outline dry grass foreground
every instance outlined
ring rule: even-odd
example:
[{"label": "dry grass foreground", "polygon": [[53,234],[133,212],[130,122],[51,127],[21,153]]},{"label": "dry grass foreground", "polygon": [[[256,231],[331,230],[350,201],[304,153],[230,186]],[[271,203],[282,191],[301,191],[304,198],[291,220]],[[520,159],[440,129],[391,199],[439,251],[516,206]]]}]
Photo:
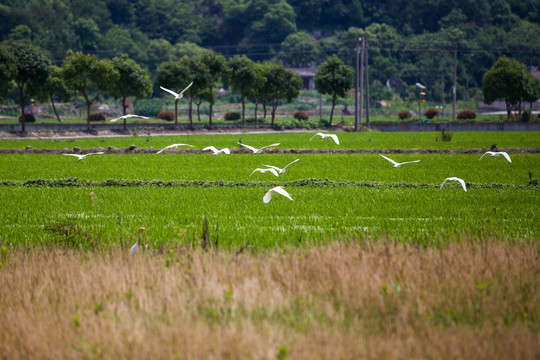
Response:
[{"label": "dry grass foreground", "polygon": [[15,252],[3,251],[0,272],[0,356],[4,359],[358,359],[538,359],[540,354],[540,245],[536,242],[462,242],[448,245],[441,249],[386,242],[337,242],[325,247],[252,254],[217,253],[176,249],[166,254],[141,254],[132,258],[119,249],[104,253],[80,253],[55,249],[33,249]]}]

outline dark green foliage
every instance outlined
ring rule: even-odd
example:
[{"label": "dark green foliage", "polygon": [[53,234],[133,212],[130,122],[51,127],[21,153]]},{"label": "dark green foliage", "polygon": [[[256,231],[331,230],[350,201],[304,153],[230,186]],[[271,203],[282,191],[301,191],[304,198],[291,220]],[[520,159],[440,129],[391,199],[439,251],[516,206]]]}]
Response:
[{"label": "dark green foliage", "polygon": [[93,122],[104,121],[106,120],[106,116],[105,118],[104,114],[98,112],[96,113],[91,113],[89,116],[89,121]]},{"label": "dark green foliage", "polygon": [[308,120],[309,118],[309,116],[307,112],[300,110],[301,111],[296,111],[293,115],[294,118],[298,120]]},{"label": "dark green foliage", "polygon": [[531,120],[532,116],[532,111],[529,107],[528,109],[525,109],[521,114],[520,120],[523,122],[529,122]]},{"label": "dark green foliage", "polygon": [[457,115],[457,119],[463,120],[470,119],[475,119],[476,117],[476,115],[474,111],[470,110],[462,110],[464,111],[460,111]]},{"label": "dark green foliage", "polygon": [[431,109],[427,109],[424,113],[424,117],[425,115],[427,119],[431,119],[430,120],[439,115],[439,110],[433,108],[429,108]]},{"label": "dark green foliage", "polygon": [[227,112],[224,116],[224,120],[227,121],[236,121],[241,119],[241,114],[237,112]]},{"label": "dark green foliage", "polygon": [[175,116],[173,112],[168,110],[166,110],[159,112],[157,116],[159,117],[158,118],[168,121],[173,121],[175,120]]},{"label": "dark green foliage", "polygon": [[151,117],[157,116],[163,107],[163,100],[160,98],[151,98],[149,99],[143,99],[137,100],[134,104],[134,110],[133,108],[134,113],[142,116]]},{"label": "dark green foliage", "polygon": [[408,119],[412,117],[411,113],[408,111],[402,111],[398,113],[398,117],[401,121],[402,120]]}]

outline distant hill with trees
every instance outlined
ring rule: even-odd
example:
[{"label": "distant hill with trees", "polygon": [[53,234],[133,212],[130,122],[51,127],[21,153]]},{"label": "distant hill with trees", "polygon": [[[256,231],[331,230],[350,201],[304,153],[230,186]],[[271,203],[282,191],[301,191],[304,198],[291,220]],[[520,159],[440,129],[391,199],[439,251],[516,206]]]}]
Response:
[{"label": "distant hill with trees", "polygon": [[454,54],[457,60],[457,98],[470,98],[480,94],[483,76],[502,55],[512,58],[528,66],[538,66],[540,62],[540,0],[443,0],[422,0],[412,2],[408,0],[312,0],[308,1],[292,0],[135,0],[2,0],[0,4],[0,42],[26,42],[42,49],[53,65],[61,66],[69,50],[95,55],[100,59],[113,59],[127,53],[154,80],[160,63],[177,60],[185,56],[200,56],[210,49],[228,58],[245,54],[250,60],[280,62],[292,67],[317,66],[334,54],[347,65],[354,66],[357,37],[369,38],[369,77],[373,95],[384,94],[386,80],[397,77],[403,82],[401,96],[408,99],[417,95],[413,83],[420,82],[428,87],[427,99],[450,101],[454,69]]}]

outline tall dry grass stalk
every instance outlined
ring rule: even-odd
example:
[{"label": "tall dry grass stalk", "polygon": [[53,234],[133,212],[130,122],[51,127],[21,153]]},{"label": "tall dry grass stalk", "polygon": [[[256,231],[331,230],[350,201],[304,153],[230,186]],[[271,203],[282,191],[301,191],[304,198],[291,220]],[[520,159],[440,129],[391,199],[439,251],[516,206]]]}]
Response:
[{"label": "tall dry grass stalk", "polygon": [[0,357],[4,359],[290,359],[416,359],[537,359],[540,355],[540,247],[538,243],[514,242],[455,243],[440,250],[388,242],[334,243],[327,247],[253,254],[179,252],[162,255],[141,254],[133,258],[117,249],[104,254],[35,249],[8,253],[0,272]]}]

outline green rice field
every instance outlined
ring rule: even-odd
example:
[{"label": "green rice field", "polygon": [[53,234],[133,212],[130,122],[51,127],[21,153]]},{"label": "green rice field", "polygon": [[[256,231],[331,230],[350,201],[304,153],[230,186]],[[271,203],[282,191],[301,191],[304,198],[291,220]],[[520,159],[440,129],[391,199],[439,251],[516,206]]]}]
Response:
[{"label": "green rice field", "polygon": [[[1,149],[50,149],[126,147],[132,144],[142,148],[161,148],[171,144],[184,142],[195,145],[197,149],[210,145],[237,148],[237,141],[260,147],[275,142],[281,142],[280,149],[379,149],[397,162],[417,160],[421,162],[396,168],[376,153],[266,153],[254,155],[243,153],[215,156],[208,153],[190,152],[108,154],[92,156],[78,163],[76,158],[56,153],[0,154],[0,243],[6,246],[27,246],[57,244],[80,248],[89,248],[118,244],[127,247],[133,243],[139,226],[149,228],[142,238],[153,249],[197,242],[206,237],[220,248],[233,249],[249,245],[255,250],[326,243],[335,239],[354,240],[386,238],[428,245],[442,242],[483,238],[536,240],[540,238],[540,192],[538,186],[540,175],[540,153],[519,150],[540,148],[540,133],[454,133],[451,142],[441,142],[438,133],[339,133],[341,144],[315,139],[309,143],[311,133],[212,135],[45,140],[0,140]],[[511,148],[512,164],[501,157],[480,159],[481,153],[392,153],[392,149],[488,150],[493,143],[502,148]],[[250,172],[264,164],[282,167],[296,159],[301,159],[280,176]],[[267,190],[278,185],[284,186],[294,200],[277,195],[266,205],[262,199]],[[445,177],[463,178],[468,188],[467,193],[455,182],[439,188]]]}]

